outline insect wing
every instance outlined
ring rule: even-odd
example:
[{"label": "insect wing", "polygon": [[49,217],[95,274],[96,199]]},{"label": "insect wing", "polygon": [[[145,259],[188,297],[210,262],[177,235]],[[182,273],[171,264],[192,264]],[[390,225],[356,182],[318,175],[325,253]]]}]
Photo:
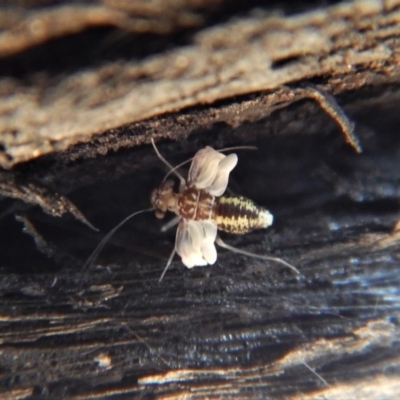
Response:
[{"label": "insect wing", "polygon": [[217,226],[214,220],[210,220],[198,221],[181,219],[177,230],[175,247],[177,254],[181,256],[183,264],[188,268],[192,268],[196,266],[204,266],[208,264],[214,264],[217,258],[217,254],[214,242],[217,234]]},{"label": "insect wing", "polygon": [[236,165],[238,161],[237,154],[231,154],[227,156],[208,146],[197,152],[192,162],[188,175],[188,184],[196,186],[199,189],[204,189],[214,196],[221,196],[225,191],[227,187],[230,173]]}]

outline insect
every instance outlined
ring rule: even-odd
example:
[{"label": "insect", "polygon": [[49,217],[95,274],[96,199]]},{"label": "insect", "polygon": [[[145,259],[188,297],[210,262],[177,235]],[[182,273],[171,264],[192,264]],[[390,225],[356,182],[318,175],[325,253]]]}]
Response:
[{"label": "insect", "polygon": [[[176,253],[180,256],[184,265],[189,268],[215,264],[217,257],[216,244],[231,251],[255,258],[281,263],[299,275],[299,271],[295,267],[280,258],[269,256],[259,255],[236,248],[225,243],[217,235],[218,230],[236,234],[244,234],[254,230],[266,228],[272,224],[273,216],[269,211],[257,205],[253,201],[242,196],[223,196],[227,188],[230,174],[237,164],[239,158],[234,153],[227,155],[208,146],[198,151],[193,158],[186,181],[177,170],[183,163],[173,168],[159,152],[153,140],[152,144],[158,157],[170,170],[159,187],[153,190],[151,194],[151,208],[139,211],[127,217],[106,236],[86,262],[85,267],[91,264],[114,232],[129,219],[143,212],[154,211],[157,218],[163,218],[167,212],[175,213],[176,217],[164,226],[164,231],[178,224],[176,235],[175,246],[160,278],[162,280]],[[180,180],[179,192],[174,192],[174,181],[167,178],[173,172]],[[234,149],[245,148],[242,147],[223,149],[223,151]]]}]

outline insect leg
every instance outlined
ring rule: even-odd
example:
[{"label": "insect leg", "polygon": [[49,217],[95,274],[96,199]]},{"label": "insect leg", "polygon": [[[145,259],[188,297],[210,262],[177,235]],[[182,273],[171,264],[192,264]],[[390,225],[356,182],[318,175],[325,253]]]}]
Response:
[{"label": "insect leg", "polygon": [[280,258],[276,257],[260,255],[254,253],[239,249],[229,245],[224,242],[218,237],[217,237],[215,242],[221,247],[236,253],[245,255],[251,257],[260,259],[268,261],[273,261],[284,265],[289,268],[293,271],[298,275],[302,275],[301,274],[298,270],[298,269],[293,266]]},{"label": "insect leg", "polygon": [[165,275],[169,267],[172,262],[174,256],[176,252],[175,247],[174,247],[173,251],[172,251],[168,260],[166,266],[163,271],[160,277],[159,282],[161,282],[161,281]]},{"label": "insect leg", "polygon": [[162,226],[161,231],[161,232],[165,232],[179,223],[181,217],[179,216],[177,216],[171,220],[167,223]]}]

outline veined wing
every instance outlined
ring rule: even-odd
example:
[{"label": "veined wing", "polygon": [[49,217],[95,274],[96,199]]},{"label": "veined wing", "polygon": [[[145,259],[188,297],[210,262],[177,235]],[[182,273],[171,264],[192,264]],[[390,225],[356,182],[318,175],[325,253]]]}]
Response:
[{"label": "veined wing", "polygon": [[221,196],[225,191],[227,187],[230,173],[236,165],[238,161],[238,158],[236,154],[225,155],[208,146],[197,152],[192,162],[188,175],[188,185],[191,186],[193,185],[199,189],[204,189],[214,196]]},{"label": "veined wing", "polygon": [[217,224],[212,220],[195,221],[182,219],[179,224],[177,230],[175,247],[177,254],[181,256],[183,264],[188,268],[192,268],[196,266],[204,266],[208,264],[214,264],[217,258],[217,254],[214,242],[215,242],[217,233]]}]

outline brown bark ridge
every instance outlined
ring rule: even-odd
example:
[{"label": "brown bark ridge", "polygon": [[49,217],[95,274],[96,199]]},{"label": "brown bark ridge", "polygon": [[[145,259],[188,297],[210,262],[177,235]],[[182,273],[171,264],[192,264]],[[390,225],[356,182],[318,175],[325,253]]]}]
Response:
[{"label": "brown bark ridge", "polygon": [[[400,276],[399,272],[400,164],[398,57],[399,6],[397,2],[355,1],[285,15],[260,8],[251,12],[257,1],[226,17],[227,2],[192,1],[130,1],[44,2],[23,1],[0,12],[1,83],[0,88],[1,164],[6,170],[0,171],[0,399],[203,399],[224,398],[247,399],[397,399],[400,391]],[[221,147],[254,144],[258,151],[237,151],[239,163],[230,175],[229,190],[252,199],[275,215],[272,227],[245,235],[223,235],[223,241],[242,250],[281,258],[299,269],[300,277],[282,266],[219,249],[216,265],[187,270],[177,256],[161,283],[157,282],[175,242],[175,229],[161,233],[163,223],[149,213],[140,214],[120,229],[86,270],[82,265],[105,234],[130,213],[149,207],[150,191],[162,181],[165,171],[149,143],[152,137],[170,164],[177,165],[205,146]],[[339,130],[351,131],[354,120],[363,152],[358,154],[344,142]],[[328,96],[321,96],[321,89],[335,96],[351,120],[346,120]],[[87,228],[81,222],[98,227],[102,233]]]},{"label": "brown bark ridge", "polygon": [[[0,83],[0,164],[6,168],[50,153],[63,151],[78,143],[93,141],[97,135],[126,126],[131,130],[130,146],[148,142],[154,117],[173,112],[171,119],[182,118],[185,131],[203,127],[200,120],[197,124],[185,124],[185,111],[188,107],[201,106],[254,93],[267,92],[263,100],[263,108],[254,118],[265,116],[276,108],[300,98],[282,86],[319,78],[322,88],[335,95],[366,86],[399,81],[399,1],[367,1],[343,3],[299,14],[287,16],[262,11],[196,31],[187,44],[141,57],[122,59],[112,61],[92,62],[106,48],[117,47],[118,38],[136,34],[131,46],[139,48],[141,31],[157,34],[174,31],[181,27],[205,25],[206,18],[198,14],[209,2],[188,2],[189,6],[184,7],[185,2],[160,2],[146,9],[145,2],[135,2],[136,8],[128,2],[110,1],[63,5],[24,10],[9,8],[1,13],[3,30],[0,36],[0,56],[5,64],[13,67],[21,52],[29,50],[49,68],[58,56],[67,66],[75,62],[75,69],[61,69],[57,75],[45,68],[29,75],[2,76]],[[115,26],[116,30],[95,47],[84,48],[88,28]],[[217,115],[212,122],[222,122],[236,126],[252,117],[240,111],[236,116]],[[174,137],[178,134],[159,125],[155,131],[157,137]],[[128,145],[117,138],[111,141],[102,152]],[[80,52],[88,54],[88,65],[79,65]],[[65,37],[72,41],[54,42],[56,38]],[[149,126],[134,124],[149,119]],[[163,12],[171,4],[176,4],[169,13]],[[25,58],[25,67],[29,69],[30,58]],[[50,46],[51,52],[46,53],[45,43]],[[145,44],[142,52],[150,51]],[[80,51],[78,43],[83,43]]]}]

